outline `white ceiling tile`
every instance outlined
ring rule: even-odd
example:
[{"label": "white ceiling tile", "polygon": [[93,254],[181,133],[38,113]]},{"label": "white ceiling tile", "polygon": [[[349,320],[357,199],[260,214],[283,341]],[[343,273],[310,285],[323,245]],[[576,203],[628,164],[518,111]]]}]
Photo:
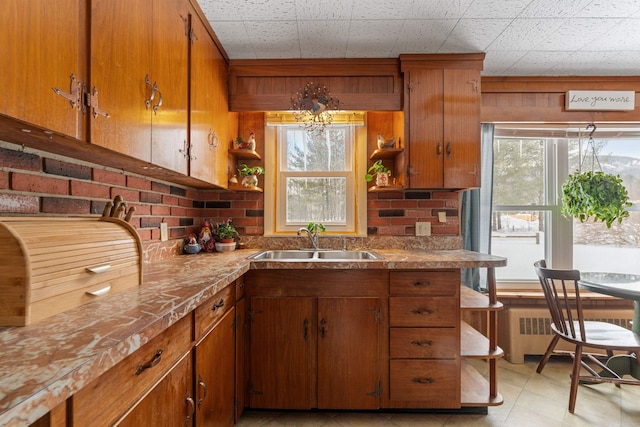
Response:
[{"label": "white ceiling tile", "polygon": [[461,19],[453,29],[438,52],[446,52],[450,53],[463,52],[482,52],[500,35],[512,20],[506,19]]},{"label": "white ceiling tile", "polygon": [[570,17],[575,15],[593,0],[533,0],[522,12],[519,17],[524,18]]},{"label": "white ceiling tile", "polygon": [[507,1],[501,0],[475,0],[467,9],[462,17],[467,19],[480,18],[488,18],[492,19],[505,18],[516,18],[532,0],[511,0]]},{"label": "white ceiling tile", "polygon": [[347,53],[349,30],[349,26],[348,22],[342,21],[301,21],[298,30],[300,41],[300,49],[303,57],[318,58],[345,57]]},{"label": "white ceiling tile", "polygon": [[556,30],[565,21],[562,19],[515,19],[510,24],[496,39],[488,48],[495,50],[528,50],[533,48],[550,33]]},{"label": "white ceiling tile", "polygon": [[[640,75],[640,0],[311,0],[197,0],[230,58],[291,58],[396,57],[403,53],[456,53],[485,51],[484,75]],[[595,57],[584,62],[586,52]]]}]

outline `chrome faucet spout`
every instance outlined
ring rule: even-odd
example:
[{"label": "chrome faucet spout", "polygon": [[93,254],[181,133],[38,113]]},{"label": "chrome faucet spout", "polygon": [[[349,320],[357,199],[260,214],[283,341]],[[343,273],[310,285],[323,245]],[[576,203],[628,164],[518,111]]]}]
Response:
[{"label": "chrome faucet spout", "polygon": [[297,231],[297,235],[300,236],[302,232],[305,232],[310,239],[314,250],[318,250],[319,248],[319,241],[318,228],[317,224],[314,224],[314,230],[313,232],[308,229],[304,227],[301,228]]}]

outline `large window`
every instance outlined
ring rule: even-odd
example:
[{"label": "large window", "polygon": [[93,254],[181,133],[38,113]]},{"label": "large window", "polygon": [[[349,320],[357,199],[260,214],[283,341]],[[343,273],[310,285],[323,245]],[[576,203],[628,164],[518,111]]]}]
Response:
[{"label": "large window", "polygon": [[[366,204],[361,202],[366,201],[366,188],[359,184],[356,178],[359,170],[357,158],[367,151],[358,140],[357,126],[350,124],[334,124],[328,127],[321,133],[308,132],[297,124],[280,124],[273,127],[274,143],[267,153],[267,161],[273,173],[265,191],[272,187],[275,193],[265,195],[265,202],[268,198],[274,209],[265,208],[265,234],[292,233],[312,221],[324,224],[328,232],[343,233],[361,233],[363,225],[362,208],[366,209]],[[275,212],[273,219],[268,212]],[[268,224],[273,224],[273,228],[269,228]],[[359,162],[366,161],[366,157]]]},{"label": "large window", "polygon": [[[532,264],[539,259],[547,259],[555,268],[574,268],[584,271],[610,271],[640,274],[640,210],[640,136],[637,130],[607,127],[594,133],[597,161],[586,151],[587,133],[583,128],[534,128],[522,126],[497,127],[494,142],[494,186],[491,253],[508,258],[508,267],[495,270],[498,281],[511,283],[537,280]],[[633,202],[629,216],[622,224],[614,223],[610,229],[602,222],[594,223],[592,219],[584,223],[563,217],[560,212],[561,187],[568,174],[580,168],[582,163],[582,170],[601,169],[607,173],[620,174]]]}]

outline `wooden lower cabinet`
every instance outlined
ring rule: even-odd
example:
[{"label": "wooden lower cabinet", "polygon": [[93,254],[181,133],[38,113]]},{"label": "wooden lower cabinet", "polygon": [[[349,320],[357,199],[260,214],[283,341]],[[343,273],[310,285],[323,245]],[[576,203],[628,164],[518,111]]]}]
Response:
[{"label": "wooden lower cabinet", "polygon": [[195,410],[195,404],[192,391],[192,359],[190,353],[186,353],[180,360],[153,388],[146,396],[137,403],[135,407],[123,418],[115,424],[124,427],[157,426],[192,426]]},{"label": "wooden lower cabinet", "polygon": [[[111,426],[131,410],[132,417],[147,417],[155,420],[170,408],[176,410],[171,414],[180,419],[179,425],[184,425],[187,418],[192,416],[193,408],[189,408],[188,398],[192,398],[191,363],[190,359],[192,327],[191,316],[186,316],[174,324],[76,393],[71,399],[71,417],[73,426]],[[154,403],[157,398],[163,401],[159,406]]]},{"label": "wooden lower cabinet", "polygon": [[194,312],[194,326],[196,341],[194,348],[195,369],[194,369],[196,412],[196,426],[233,426],[235,419],[235,339],[235,286],[232,284],[219,292],[198,307]]},{"label": "wooden lower cabinet", "polygon": [[248,406],[252,408],[291,409],[376,409],[380,406],[383,317],[383,294],[386,283],[385,275],[378,272],[336,271],[278,271],[270,270],[251,274],[245,279],[249,301],[249,355],[250,361]]},{"label": "wooden lower cabinet", "polygon": [[460,318],[459,301],[460,273],[458,269],[447,271],[410,271],[390,273],[389,320],[390,345],[389,350],[389,387],[388,400],[385,405],[391,408],[460,408],[461,383],[460,368]]},{"label": "wooden lower cabinet", "polygon": [[235,368],[235,308],[231,307],[211,331],[195,346],[196,388],[195,394],[196,402],[196,426],[233,426],[235,418],[234,398]]}]

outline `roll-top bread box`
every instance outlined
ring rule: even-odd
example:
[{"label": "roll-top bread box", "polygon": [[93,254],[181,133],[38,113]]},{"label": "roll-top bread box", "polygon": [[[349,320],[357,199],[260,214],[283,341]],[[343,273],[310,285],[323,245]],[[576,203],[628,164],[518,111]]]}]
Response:
[{"label": "roll-top bread box", "polygon": [[107,217],[60,218],[28,217],[0,217],[0,326],[24,326],[54,315],[141,284],[142,280],[142,245],[135,228],[123,220]]}]

